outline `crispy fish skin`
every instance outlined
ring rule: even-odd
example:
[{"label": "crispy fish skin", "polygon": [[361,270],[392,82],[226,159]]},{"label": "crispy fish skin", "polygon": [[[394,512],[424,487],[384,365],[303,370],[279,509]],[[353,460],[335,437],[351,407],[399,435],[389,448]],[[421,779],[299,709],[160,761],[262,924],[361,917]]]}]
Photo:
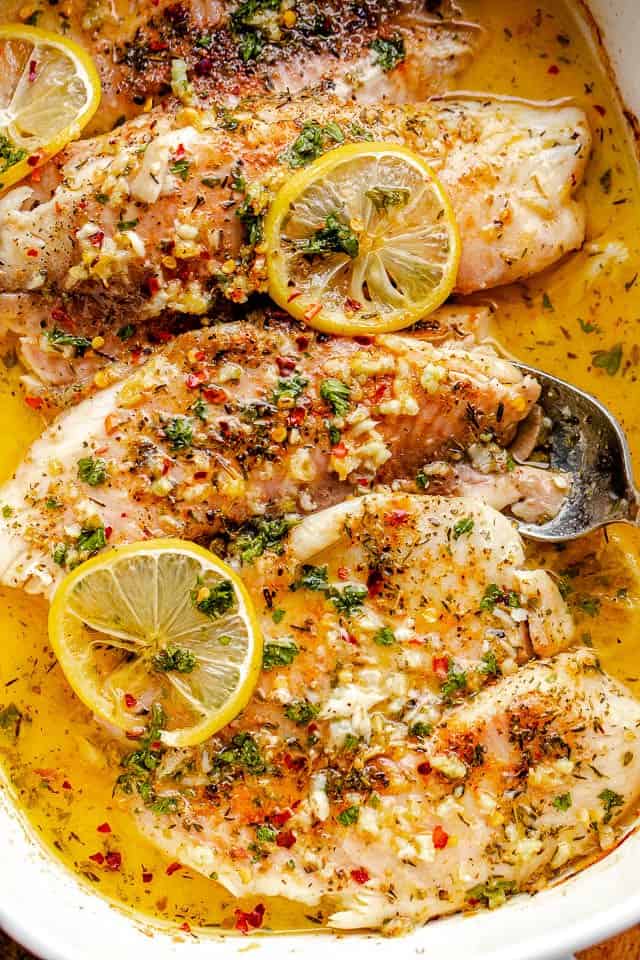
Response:
[{"label": "crispy fish skin", "polygon": [[[188,539],[206,538],[263,513],[311,512],[378,483],[402,479],[412,481],[425,461],[462,456],[464,449],[484,435],[506,445],[539,396],[539,384],[490,352],[465,347],[452,340],[437,346],[417,338],[384,335],[364,344],[345,339],[328,339],[285,324],[262,329],[245,322],[184,334],[124,380],[100,391],[57,419],[36,442],[12,481],[0,491],[0,500],[10,514],[2,519],[0,557],[2,581],[48,592],[66,567],[81,558],[74,547],[94,528],[111,544],[173,534]],[[81,478],[79,460],[100,461],[102,478],[92,485]]]},{"label": "crispy fish skin", "polygon": [[[243,574],[260,607],[267,645],[295,647],[289,660],[270,662],[247,709],[227,728],[201,748],[167,753],[153,782],[157,797],[174,798],[178,811],[158,816],[136,794],[125,799],[144,832],[172,859],[218,879],[234,896],[282,896],[320,908],[329,925],[342,929],[380,928],[391,935],[441,915],[499,903],[519,891],[536,891],[583,857],[612,849],[620,835],[617,822],[632,810],[640,789],[640,760],[637,749],[640,706],[625,689],[603,675],[593,651],[580,650],[517,666],[525,651],[517,637],[533,613],[543,634],[558,637],[557,652],[572,641],[572,623],[561,597],[555,610],[527,586],[527,573],[546,579],[544,589],[549,595],[558,589],[543,571],[525,571],[523,545],[507,520],[476,501],[384,494],[334,508],[294,527],[282,557],[264,557]],[[346,612],[331,597],[363,583],[370,586],[359,610]],[[328,591],[304,585],[311,569],[325,571]],[[481,601],[497,581],[505,591],[493,609]],[[379,589],[371,590],[371,571],[384,571]],[[189,792],[182,785],[182,770],[188,769]],[[393,634],[380,642],[381,628]]]},{"label": "crispy fish skin", "polygon": [[[315,2],[297,0],[293,17],[290,3],[268,3],[252,17],[242,16],[242,3],[201,0],[73,0],[64,4],[45,4],[38,21],[39,26],[69,35],[92,54],[101,77],[103,92],[100,110],[89,131],[96,133],[111,130],[117,122],[139,115],[153,102],[171,97],[172,61],[182,60],[188,72],[192,102],[235,106],[241,96],[288,92],[295,94],[312,85],[350,100],[403,102],[446,91],[482,43],[483,31],[478,25],[461,21],[450,4],[440,4],[441,9],[429,16],[417,0],[369,0],[361,5],[339,0],[322,4],[322,17]],[[404,56],[384,70],[372,44],[401,38]],[[17,20],[25,4],[19,0],[6,0],[0,20]]]},{"label": "crispy fish skin", "polygon": [[[421,105],[360,108],[304,96],[298,100],[264,100],[245,105],[236,112],[237,128],[228,130],[228,121],[208,112],[156,110],[99,139],[73,144],[46,169],[37,195],[29,186],[19,186],[0,199],[0,293],[24,296],[23,311],[38,313],[49,304],[47,297],[85,297],[96,305],[96,333],[100,332],[108,316],[146,320],[170,311],[205,316],[221,297],[239,304],[266,287],[266,252],[259,240],[259,225],[278,188],[289,178],[299,158],[301,131],[313,131],[326,151],[340,140],[376,139],[409,146],[429,161],[448,191],[462,231],[463,244],[457,291],[467,293],[514,281],[544,269],[584,242],[584,207],[576,196],[590,153],[590,133],[584,111],[570,105],[541,105],[494,99],[444,99]],[[0,312],[11,322],[12,303],[0,302]]]}]

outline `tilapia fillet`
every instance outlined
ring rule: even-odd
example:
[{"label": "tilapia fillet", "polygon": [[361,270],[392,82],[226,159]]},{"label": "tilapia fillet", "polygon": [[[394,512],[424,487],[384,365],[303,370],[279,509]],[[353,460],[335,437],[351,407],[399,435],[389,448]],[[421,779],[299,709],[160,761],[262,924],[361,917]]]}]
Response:
[{"label": "tilapia fillet", "polygon": [[[262,611],[266,665],[251,703],[227,729],[200,748],[166,753],[153,779],[154,796],[172,801],[178,811],[158,816],[134,793],[124,797],[144,832],[170,858],[218,880],[235,896],[283,896],[314,907],[318,919],[340,929],[377,928],[395,934],[439,915],[503,901],[510,895],[543,886],[578,858],[612,848],[619,835],[617,820],[631,810],[640,790],[639,704],[601,672],[591,651],[562,654],[518,668],[530,641],[560,651],[572,638],[571,619],[555,585],[543,571],[525,571],[522,544],[507,520],[477,502],[386,494],[335,508],[294,528],[282,557],[262,559],[243,573]],[[360,607],[344,600],[360,588]]]},{"label": "tilapia fillet", "polygon": [[[304,87],[319,86],[346,99],[403,101],[419,99],[448,89],[456,75],[465,68],[484,39],[481,26],[461,20],[458,12],[451,4],[440,4],[441,10],[428,15],[418,0],[370,0],[365,6],[339,0],[319,5],[311,0],[298,0],[295,5],[279,1],[251,4],[203,0],[99,0],[91,3],[77,0],[63,4],[45,4],[38,25],[69,35],[92,54],[101,77],[103,92],[100,110],[91,127],[94,133],[112,129],[116,122],[139,115],[150,102],[172,95],[172,62],[183,62],[194,102],[234,106],[242,95],[276,92],[298,93]],[[2,8],[2,20],[16,20],[24,7],[22,0],[9,0]],[[16,56],[16,71],[22,66]]]},{"label": "tilapia fillet", "polygon": [[[327,340],[286,324],[260,328],[245,322],[184,334],[122,382],[100,391],[57,419],[35,443],[12,481],[0,491],[4,515],[0,522],[0,579],[48,593],[65,568],[103,545],[165,535],[208,539],[256,516],[313,511],[377,484],[403,479],[413,483],[423,464],[452,457],[458,462],[472,443],[508,444],[540,394],[537,382],[490,352],[446,342],[438,346],[413,337],[383,336],[364,344],[348,339]],[[555,482],[540,471],[542,484]]]},{"label": "tilapia fillet", "polygon": [[[167,311],[205,315],[221,296],[238,303],[266,287],[266,258],[259,240],[260,222],[279,186],[314,155],[342,140],[375,139],[408,145],[430,162],[448,190],[462,231],[463,245],[457,290],[466,293],[514,281],[543,269],[583,243],[585,223],[583,204],[576,197],[590,153],[590,134],[584,111],[572,106],[549,106],[491,99],[447,99],[415,106],[363,108],[305,97],[298,100],[262,100],[238,109],[233,120],[210,113],[153,111],[104,137],[75,144],[48,166],[38,192],[25,184],[0,199],[0,293],[21,295],[21,317],[51,314],[49,329],[74,334],[74,299],[88,298],[94,309],[96,334],[115,316],[119,325],[156,317]],[[15,298],[2,297],[0,303],[5,329],[15,323]]]}]

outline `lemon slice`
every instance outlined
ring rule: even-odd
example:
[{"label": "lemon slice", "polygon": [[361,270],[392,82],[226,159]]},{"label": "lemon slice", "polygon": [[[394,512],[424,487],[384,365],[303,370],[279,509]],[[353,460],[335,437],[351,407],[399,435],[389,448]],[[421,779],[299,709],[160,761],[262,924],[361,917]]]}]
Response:
[{"label": "lemon slice", "polygon": [[0,190],[5,189],[30,173],[78,136],[97,110],[101,95],[100,80],[92,60],[81,47],[64,37],[50,32],[18,24],[0,26],[0,62],[2,75],[0,79]]},{"label": "lemon slice", "polygon": [[189,542],[169,540],[154,540],[116,548],[82,564],[66,577],[55,594],[49,617],[49,638],[67,679],[81,700],[99,717],[133,734],[145,726],[145,716],[154,704],[162,706],[167,722],[160,739],[169,746],[181,747],[199,743],[230,722],[245,706],[257,681],[261,665],[262,642],[252,602],[236,573],[210,552]]},{"label": "lemon slice", "polygon": [[328,333],[350,335],[388,332],[406,327],[432,312],[446,300],[455,285],[460,255],[460,239],[453,211],[444,189],[430,169],[418,155],[403,147],[384,143],[358,143],[335,148],[292,177],[278,192],[265,221],[270,296],[295,318]]}]

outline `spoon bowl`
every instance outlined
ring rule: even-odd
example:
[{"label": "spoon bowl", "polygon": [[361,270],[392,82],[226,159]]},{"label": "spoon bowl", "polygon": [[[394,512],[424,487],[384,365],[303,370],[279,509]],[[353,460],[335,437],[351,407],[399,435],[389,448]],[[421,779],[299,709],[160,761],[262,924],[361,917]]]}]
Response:
[{"label": "spoon bowl", "polygon": [[520,523],[519,528],[521,535],[536,541],[558,543],[575,539],[614,522],[637,522],[640,512],[640,497],[634,483],[629,445],[623,429],[611,412],[594,397],[570,384],[522,363],[516,363],[521,371],[536,378],[542,388],[539,404],[553,425],[549,442],[550,468],[570,474],[572,478],[571,489],[561,510],[551,521],[542,525]]}]

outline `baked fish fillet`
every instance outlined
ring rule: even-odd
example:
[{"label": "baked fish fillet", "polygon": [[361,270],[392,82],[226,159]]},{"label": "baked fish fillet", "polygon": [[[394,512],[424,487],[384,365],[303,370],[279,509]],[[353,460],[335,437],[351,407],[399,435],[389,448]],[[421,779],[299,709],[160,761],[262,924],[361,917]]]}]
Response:
[{"label": "baked fish fillet", "polygon": [[[385,336],[366,342],[318,337],[287,325],[260,328],[244,322],[184,334],[123,381],[96,393],[54,421],[34,444],[12,481],[0,489],[0,581],[47,593],[65,569],[106,544],[169,535],[208,541],[217,533],[226,533],[255,516],[311,512],[378,484],[407,479],[413,486],[423,464],[436,460],[462,461],[469,446],[480,443],[495,452],[497,472],[511,468],[504,448],[539,397],[539,384],[490,352],[446,342],[438,346],[413,337]],[[566,493],[558,478],[539,470],[541,485],[554,488],[558,507]],[[424,487],[431,479],[419,476]]]},{"label": "baked fish fillet", "polygon": [[585,224],[584,206],[576,197],[590,153],[590,134],[585,113],[575,106],[534,104],[492,99],[447,99],[415,106],[362,108],[308,97],[297,100],[262,100],[238,110],[231,130],[228,118],[190,110],[175,112],[156,110],[103,137],[73,144],[46,168],[40,187],[18,186],[0,199],[0,294],[0,320],[5,330],[21,321],[14,315],[48,317],[47,331],[62,330],[73,335],[75,318],[92,308],[96,334],[102,334],[106,324],[135,324],[171,311],[193,315],[206,315],[221,297],[239,303],[266,287],[266,259],[258,239],[260,220],[281,184],[287,180],[310,136],[318,134],[326,149],[335,145],[334,137],[346,140],[364,138],[407,144],[431,163],[450,194],[464,240],[457,290],[466,294],[520,279],[543,269],[583,243]]},{"label": "baked fish fillet", "polygon": [[[258,0],[258,4],[214,0],[69,0],[64,3],[44,3],[37,25],[71,36],[92,54],[101,77],[103,92],[100,111],[90,130],[101,133],[149,108],[149,103],[172,96],[172,64],[178,60],[186,70],[194,102],[235,106],[240,96],[272,92],[297,92],[312,85],[359,102],[416,100],[448,89],[482,43],[483,31],[478,24],[464,22],[453,4],[443,3],[429,15],[419,0],[370,0],[365,5],[339,0],[319,5],[311,0]],[[19,20],[25,8],[23,0],[4,0],[1,21]]]},{"label": "baked fish fillet", "polygon": [[[338,928],[380,928],[393,934],[442,914],[499,903],[518,891],[538,889],[582,857],[611,849],[619,837],[618,820],[633,809],[640,787],[640,704],[602,673],[592,652],[582,651],[516,666],[536,636],[553,651],[571,641],[571,620],[556,587],[543,571],[525,570],[522,544],[506,519],[474,501],[386,494],[333,508],[295,528],[281,558],[263,558],[244,574],[263,612],[266,665],[251,703],[229,728],[199,748],[165,753],[148,794],[141,795],[126,774],[119,784],[142,829],[170,858],[218,880],[236,897],[283,896],[315,908],[314,917]],[[359,608],[345,602],[346,593],[365,587]]]}]

